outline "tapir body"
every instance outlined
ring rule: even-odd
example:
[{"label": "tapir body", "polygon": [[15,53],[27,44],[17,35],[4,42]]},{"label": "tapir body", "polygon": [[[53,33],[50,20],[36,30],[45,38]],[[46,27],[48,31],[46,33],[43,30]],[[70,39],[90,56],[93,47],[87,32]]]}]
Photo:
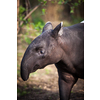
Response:
[{"label": "tapir body", "polygon": [[59,86],[60,100],[69,100],[72,87],[77,82],[78,78],[84,78],[84,23],[81,23],[77,24],[67,27],[62,27],[62,22],[53,29],[51,22],[47,22],[43,29],[42,34],[33,40],[31,44],[28,47],[23,57],[21,64],[21,76],[24,81],[26,81],[28,78],[30,73],[35,71],[38,69],[44,68],[47,65],[51,64],[55,64],[57,68],[59,77]]}]

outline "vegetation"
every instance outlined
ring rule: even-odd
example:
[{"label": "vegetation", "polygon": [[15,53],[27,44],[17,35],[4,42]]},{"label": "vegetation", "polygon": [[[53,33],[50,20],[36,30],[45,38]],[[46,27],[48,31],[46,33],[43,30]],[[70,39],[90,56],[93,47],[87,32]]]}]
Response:
[{"label": "vegetation", "polygon": [[[18,13],[18,19],[17,23],[18,22],[17,26],[18,30],[17,33],[21,32],[19,31],[22,26],[23,28],[23,25],[27,25],[26,26],[30,24],[33,26],[31,27],[35,27],[33,28],[39,31],[41,31],[44,25],[44,21],[43,18],[40,17],[43,15],[45,16],[46,12],[46,8],[48,5],[48,0],[37,0],[39,1],[34,0],[33,3],[36,2],[37,2],[37,3],[34,8],[30,8],[29,6],[30,2],[33,2],[29,0],[24,1],[26,0],[20,0],[24,2],[20,3],[22,4],[18,3],[21,4],[17,6],[19,6],[17,10],[18,10],[17,15]],[[64,5],[69,6],[70,12],[71,15],[70,16],[73,21],[74,19],[74,22],[79,22],[79,20],[77,20],[81,18],[81,20],[84,19],[80,17],[76,18],[74,15],[75,12],[74,11],[75,9],[79,10],[77,9],[83,2],[84,4],[84,0],[73,0],[75,1],[71,0],[51,0],[49,1],[53,4],[63,5],[65,7]],[[36,12],[34,11],[38,9],[41,9],[41,12],[37,12],[41,14],[39,16],[35,16]],[[32,17],[33,21],[31,21],[30,17],[29,19],[30,15]],[[82,12],[84,12],[83,10]],[[24,5],[26,6],[23,6]]]}]

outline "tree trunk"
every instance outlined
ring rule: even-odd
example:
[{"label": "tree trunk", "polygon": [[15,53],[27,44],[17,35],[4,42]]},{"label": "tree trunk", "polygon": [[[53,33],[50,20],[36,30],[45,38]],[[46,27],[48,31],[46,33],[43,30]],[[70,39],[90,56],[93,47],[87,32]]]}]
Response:
[{"label": "tree trunk", "polygon": [[17,35],[19,31],[19,20],[18,16],[19,14],[19,10],[20,0],[17,0]]},{"label": "tree trunk", "polygon": [[26,8],[26,16],[28,13],[28,7],[29,9],[28,4],[28,0],[25,0]]}]

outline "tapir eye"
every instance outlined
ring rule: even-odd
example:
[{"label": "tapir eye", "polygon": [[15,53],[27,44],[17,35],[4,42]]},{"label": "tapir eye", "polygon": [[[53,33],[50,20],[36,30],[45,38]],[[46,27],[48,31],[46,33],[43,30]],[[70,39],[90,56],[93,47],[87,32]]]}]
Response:
[{"label": "tapir eye", "polygon": [[44,51],[42,50],[39,51],[41,52],[39,53],[44,54]]},{"label": "tapir eye", "polygon": [[45,52],[42,47],[38,47],[35,49],[37,53],[42,54],[46,53]]}]

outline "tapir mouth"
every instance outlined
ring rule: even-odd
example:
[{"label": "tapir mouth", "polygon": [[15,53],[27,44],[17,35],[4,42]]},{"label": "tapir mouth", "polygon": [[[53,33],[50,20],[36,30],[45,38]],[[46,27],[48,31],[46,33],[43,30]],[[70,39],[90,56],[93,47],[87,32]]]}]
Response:
[{"label": "tapir mouth", "polygon": [[33,68],[33,71],[31,72],[35,72],[36,70],[40,68],[40,66],[36,64]]},{"label": "tapir mouth", "polygon": [[41,68],[40,67],[37,63],[33,68],[34,69],[31,69],[27,67],[26,70],[24,67],[24,70],[21,66],[21,78],[25,81],[27,81],[29,77],[29,74],[36,71],[36,70]]},{"label": "tapir mouth", "polygon": [[39,70],[39,65],[35,65],[32,70],[30,68],[28,71],[28,68],[24,69],[26,68],[22,69],[21,67],[21,78],[25,81],[27,81],[29,77],[29,74],[36,71],[38,68]]}]

